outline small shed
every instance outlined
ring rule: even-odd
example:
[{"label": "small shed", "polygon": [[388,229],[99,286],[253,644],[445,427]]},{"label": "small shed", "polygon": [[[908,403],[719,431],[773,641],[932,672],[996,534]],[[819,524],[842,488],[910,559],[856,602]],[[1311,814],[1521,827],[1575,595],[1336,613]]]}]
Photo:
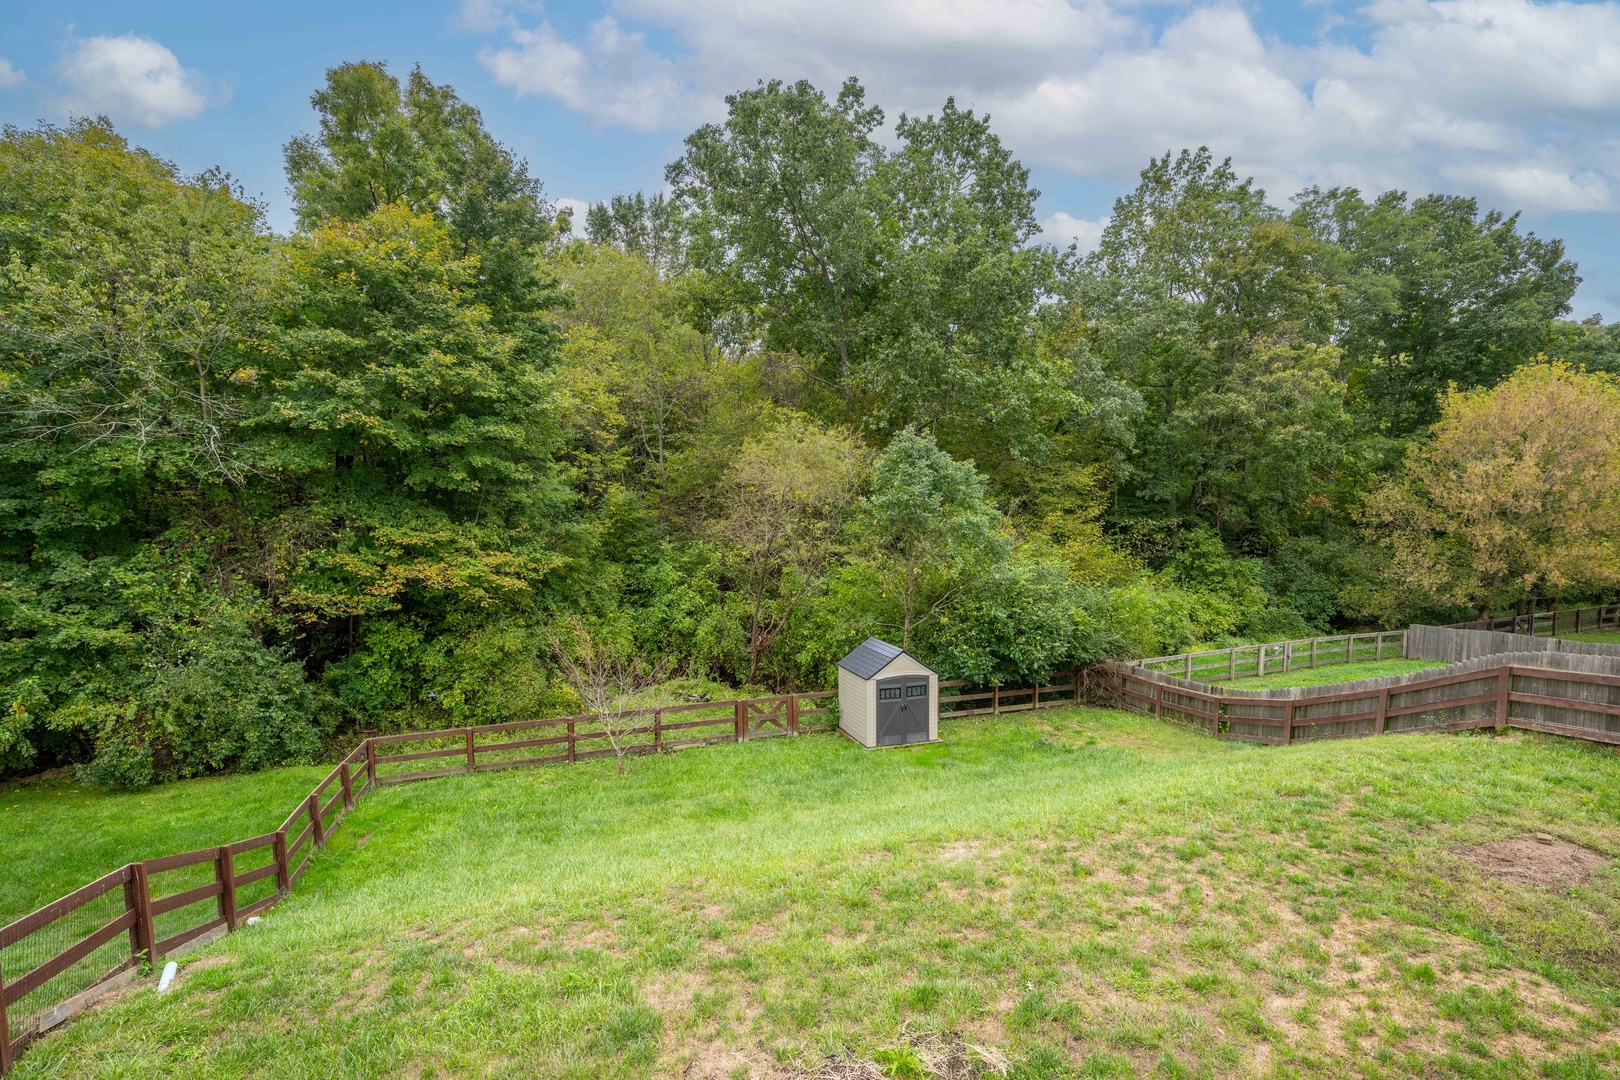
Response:
[{"label": "small shed", "polygon": [[937,737],[939,686],[938,674],[901,648],[870,636],[838,662],[840,730],[867,748],[934,741]]}]

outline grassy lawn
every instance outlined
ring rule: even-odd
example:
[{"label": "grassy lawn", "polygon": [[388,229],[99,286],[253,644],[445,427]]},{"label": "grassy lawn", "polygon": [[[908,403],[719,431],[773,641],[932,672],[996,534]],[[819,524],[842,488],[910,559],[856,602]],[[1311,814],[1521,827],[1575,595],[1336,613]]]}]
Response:
[{"label": "grassy lawn", "polygon": [[330,766],[273,770],[244,776],[222,777],[162,786],[138,793],[110,793],[67,781],[0,785],[0,841],[5,853],[4,871],[0,873],[0,924],[4,924],[128,862],[226,843],[276,829],[303,797],[330,770]]},{"label": "grassy lawn", "polygon": [[1223,679],[1207,681],[1237,688],[1259,690],[1276,688],[1335,684],[1390,675],[1401,675],[1445,666],[1444,662],[1419,660],[1388,659],[1379,661],[1365,661],[1349,664],[1327,665],[1258,677],[1241,678],[1234,681]]},{"label": "grassy lawn", "polygon": [[[1620,871],[1613,862],[1567,889],[1515,884],[1479,870],[1461,854],[1470,845],[1541,831],[1620,857],[1620,756],[1609,750],[1536,736],[1400,736],[1268,749],[1229,744],[1123,712],[1068,709],[945,725],[941,744],[870,753],[832,736],[766,741],[633,761],[621,780],[607,763],[456,777],[387,789],[363,801],[293,896],[264,921],[185,959],[176,990],[160,999],[145,983],[39,1042],[22,1060],[18,1077],[518,1077],[805,1076],[839,1053],[906,1077],[958,1037],[1021,1077],[1418,1076],[1591,1080],[1620,1074]],[[246,814],[232,835],[259,829],[258,809],[232,810],[233,779],[128,797],[33,794],[7,812],[6,895],[18,896],[77,860],[83,879],[154,847],[187,847],[229,814]],[[253,780],[301,792],[308,778],[275,773]],[[13,849],[12,838],[40,829],[55,842]],[[144,840],[147,817],[171,831],[155,846]]]},{"label": "grassy lawn", "polygon": [[1560,638],[1568,640],[1614,644],[1620,644],[1620,630],[1559,634]]}]

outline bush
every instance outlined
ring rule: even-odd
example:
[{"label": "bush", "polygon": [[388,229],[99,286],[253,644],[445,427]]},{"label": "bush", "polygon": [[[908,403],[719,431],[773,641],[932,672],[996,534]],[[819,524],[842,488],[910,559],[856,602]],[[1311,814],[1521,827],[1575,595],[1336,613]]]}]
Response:
[{"label": "bush", "polygon": [[95,757],[80,770],[85,779],[97,784],[138,789],[151,784],[227,770],[249,770],[311,761],[323,737],[315,718],[315,693],[305,682],[301,666],[258,640],[240,613],[227,612],[210,619],[166,628],[156,634],[148,665],[131,680],[131,695],[122,701],[82,702],[63,711],[88,721],[95,732]]}]

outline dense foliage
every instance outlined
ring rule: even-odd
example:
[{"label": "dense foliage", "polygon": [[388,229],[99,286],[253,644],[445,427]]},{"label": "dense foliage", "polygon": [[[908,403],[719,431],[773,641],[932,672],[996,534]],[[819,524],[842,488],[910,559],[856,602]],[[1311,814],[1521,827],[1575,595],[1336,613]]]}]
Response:
[{"label": "dense foliage", "polygon": [[1543,353],[1607,372],[1620,368],[1614,327],[1561,321],[1578,279],[1561,246],[1463,198],[1307,190],[1286,211],[1203,149],[1151,161],[1089,256],[1040,244],[1029,176],[983,118],[954,104],[891,125],[853,79],[831,99],[809,84],[766,83],[728,98],[728,117],[690,135],[661,195],[628,194],[591,208],[577,240],[521,162],[448,87],[359,62],[334,68],[313,99],[318,129],[284,147],[298,228],[279,237],[224,173],[186,177],[96,120],[4,132],[0,160],[0,771],[78,763],[99,781],[124,785],[309,758],[336,732],[507,720],[576,706],[556,627],[611,640],[693,692],[827,685],[838,656],[870,632],[902,641],[949,676],[1005,684],[1109,656],[1466,613],[1467,608],[1607,586],[1567,550],[1516,561],[1484,594],[1412,554],[1438,549],[1445,454],[1491,454],[1495,437],[1457,437],[1476,397]]}]

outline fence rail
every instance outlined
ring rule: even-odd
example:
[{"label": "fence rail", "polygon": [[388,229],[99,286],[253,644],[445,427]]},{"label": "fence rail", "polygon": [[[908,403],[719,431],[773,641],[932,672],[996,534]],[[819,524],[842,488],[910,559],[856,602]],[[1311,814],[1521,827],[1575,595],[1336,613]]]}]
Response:
[{"label": "fence rail", "polygon": [[[339,761],[274,831],[232,843],[131,863],[0,928],[0,1074],[8,1073],[29,1043],[135,976],[138,969],[225,935],[288,895],[359,798],[378,787],[441,776],[592,759],[614,754],[600,716],[586,715],[369,737]],[[667,752],[716,743],[825,732],[836,727],[836,691],[644,708],[624,715],[636,724],[619,739],[626,754]],[[942,683],[941,716],[968,716],[1074,703],[1079,680],[1058,686],[966,692],[962,682]]]},{"label": "fence rail", "polygon": [[1131,665],[1146,670],[1179,675],[1185,679],[1205,682],[1219,680],[1230,681],[1315,667],[1404,657],[1406,630],[1349,634],[1233,647],[1225,649],[1171,655],[1132,661]]}]

